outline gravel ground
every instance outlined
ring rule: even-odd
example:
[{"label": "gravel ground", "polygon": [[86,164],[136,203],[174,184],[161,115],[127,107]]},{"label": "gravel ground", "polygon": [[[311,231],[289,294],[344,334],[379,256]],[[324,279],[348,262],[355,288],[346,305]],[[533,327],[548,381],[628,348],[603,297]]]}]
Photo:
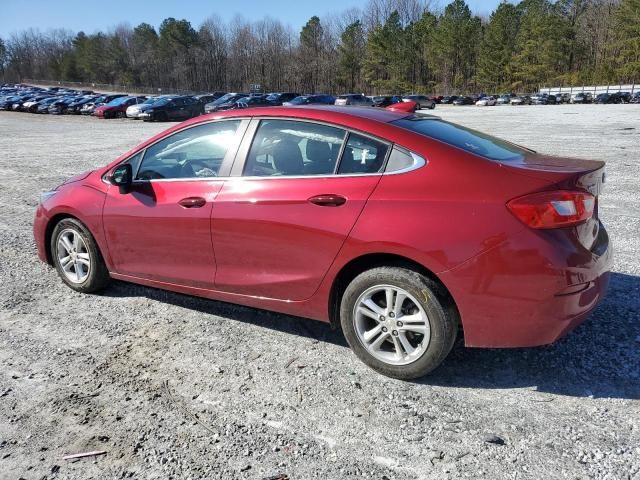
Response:
[{"label": "gravel ground", "polygon": [[[562,478],[640,479],[640,190],[638,156],[640,144],[640,105],[569,105],[553,107],[438,107],[435,114],[551,154],[563,154],[607,160],[608,181],[599,209],[617,250],[609,296],[586,323],[558,343],[547,348],[508,350],[465,349],[459,342],[443,366],[431,376],[414,383],[391,380],[370,371],[354,357],[339,334],[319,323],[117,282],[100,295],[80,295],[64,286],[54,271],[38,262],[30,228],[38,194],[70,175],[106,163],[120,153],[167,126],[123,120],[102,121],[92,118],[38,116],[0,111],[0,479],[262,479],[286,473],[289,479],[531,479]],[[106,455],[68,462],[63,455],[104,449]]]}]

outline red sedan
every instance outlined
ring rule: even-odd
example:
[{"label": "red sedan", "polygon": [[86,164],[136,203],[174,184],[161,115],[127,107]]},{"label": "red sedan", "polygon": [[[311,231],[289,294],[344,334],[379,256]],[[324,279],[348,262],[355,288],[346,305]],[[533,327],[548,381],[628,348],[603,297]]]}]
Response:
[{"label": "red sedan", "polygon": [[197,117],[157,135],[102,168],[76,176],[42,197],[33,228],[40,258],[55,267],[66,284],[79,292],[94,292],[106,286],[110,278],[330,322],[340,328],[357,356],[376,371],[404,380],[426,374],[444,361],[459,332],[470,347],[526,347],[552,343],[580,323],[605,295],[612,258],[608,236],[598,217],[598,198],[604,179],[603,162],[550,157],[431,116],[356,107],[274,107],[239,110]]},{"label": "red sedan", "polygon": [[129,106],[143,103],[147,97],[126,96],[124,97],[119,97],[106,104],[97,107],[94,112],[94,116],[101,118],[126,118],[126,111]]}]

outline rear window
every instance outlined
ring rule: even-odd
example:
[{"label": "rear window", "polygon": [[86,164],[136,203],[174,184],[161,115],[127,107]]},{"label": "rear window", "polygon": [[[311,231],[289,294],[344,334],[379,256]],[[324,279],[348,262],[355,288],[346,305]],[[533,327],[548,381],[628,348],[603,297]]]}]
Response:
[{"label": "rear window", "polygon": [[503,162],[521,161],[528,151],[510,143],[480,132],[435,118],[408,117],[392,122],[392,124],[443,142],[494,161]]}]

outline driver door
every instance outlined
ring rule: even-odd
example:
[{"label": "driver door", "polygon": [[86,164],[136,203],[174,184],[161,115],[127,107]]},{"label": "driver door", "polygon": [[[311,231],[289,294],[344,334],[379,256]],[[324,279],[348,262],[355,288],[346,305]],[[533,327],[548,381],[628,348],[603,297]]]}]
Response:
[{"label": "driver door", "polygon": [[211,215],[213,203],[224,182],[248,121],[233,119],[200,124],[169,135],[127,160],[132,166],[134,180],[130,193],[121,194],[116,186],[109,186],[103,212],[103,223],[111,259],[116,273],[175,284],[200,288],[212,288],[216,269],[211,233]]}]

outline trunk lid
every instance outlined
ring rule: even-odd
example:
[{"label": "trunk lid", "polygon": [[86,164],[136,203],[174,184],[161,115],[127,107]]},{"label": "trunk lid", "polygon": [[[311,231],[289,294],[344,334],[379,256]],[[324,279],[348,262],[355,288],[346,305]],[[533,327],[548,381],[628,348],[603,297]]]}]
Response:
[{"label": "trunk lid", "polygon": [[599,220],[598,211],[599,197],[605,182],[605,163],[601,161],[585,160],[567,157],[561,157],[542,155],[533,152],[529,152],[519,160],[502,164],[517,173],[528,176],[544,179],[545,181],[541,191],[564,190],[574,190],[587,191],[595,197],[595,204],[592,218],[583,223],[570,228],[562,229],[572,234],[583,247],[598,255],[601,243],[606,242],[606,233]]}]

